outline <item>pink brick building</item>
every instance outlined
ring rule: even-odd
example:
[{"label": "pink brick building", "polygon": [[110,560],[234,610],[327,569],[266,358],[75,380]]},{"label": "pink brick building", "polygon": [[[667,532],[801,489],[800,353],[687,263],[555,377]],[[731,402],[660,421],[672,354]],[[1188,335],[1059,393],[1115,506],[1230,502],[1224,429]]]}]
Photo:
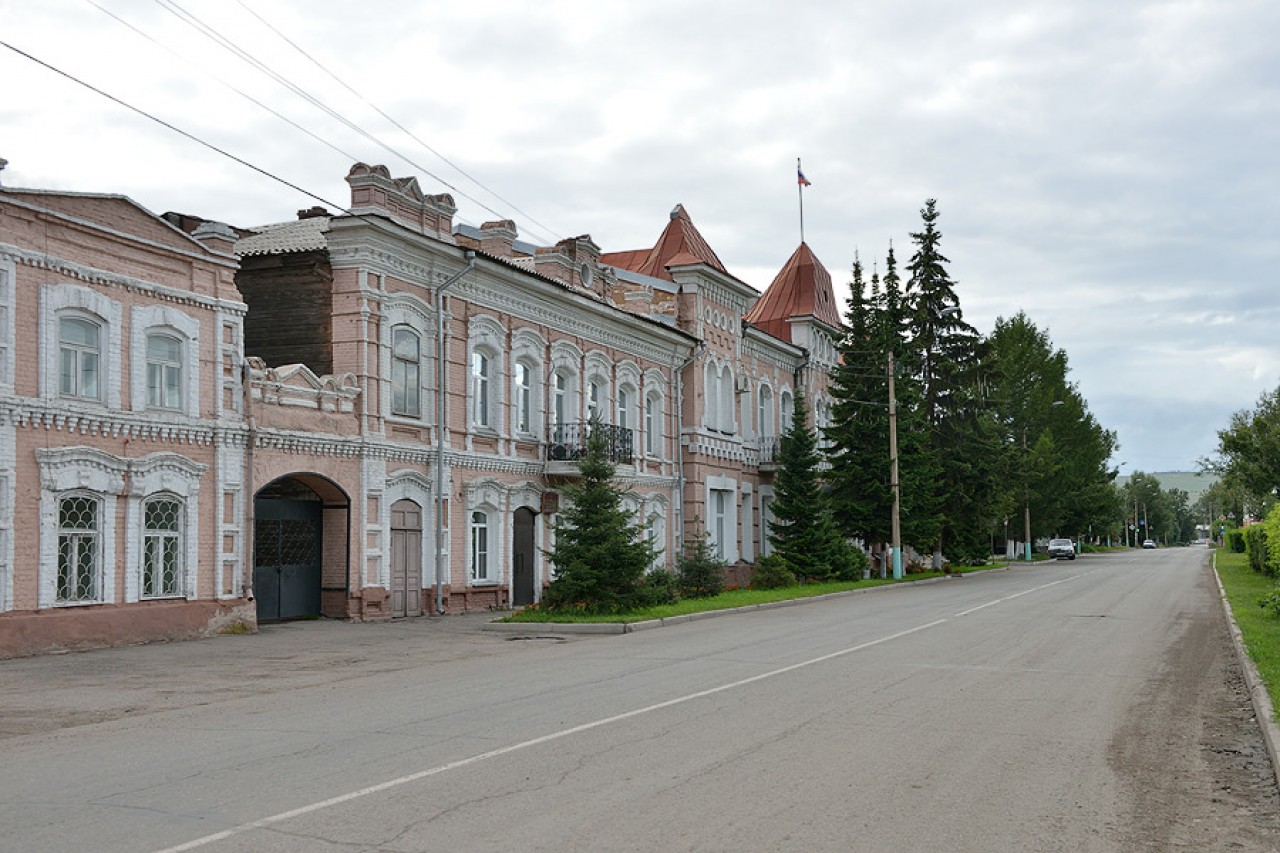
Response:
[{"label": "pink brick building", "polygon": [[295,221],[246,230],[171,213],[158,218],[124,197],[0,189],[0,656],[56,648],[201,635],[233,623],[310,616],[377,620],[537,602],[554,569],[545,560],[563,487],[576,477],[585,424],[594,417],[605,423],[630,506],[671,563],[687,533],[704,528],[729,567],[730,582],[745,583],[756,556],[765,553],[777,437],[786,427],[797,388],[803,388],[820,425],[831,409],[825,386],[840,328],[829,275],[803,243],[764,295],[732,276],[678,205],[651,248],[605,253],[586,234],[547,247],[525,243],[511,221],[456,226],[451,197],[423,193],[415,180],[392,178],[384,167],[357,164],[348,175],[352,196],[348,212],[301,211]]}]

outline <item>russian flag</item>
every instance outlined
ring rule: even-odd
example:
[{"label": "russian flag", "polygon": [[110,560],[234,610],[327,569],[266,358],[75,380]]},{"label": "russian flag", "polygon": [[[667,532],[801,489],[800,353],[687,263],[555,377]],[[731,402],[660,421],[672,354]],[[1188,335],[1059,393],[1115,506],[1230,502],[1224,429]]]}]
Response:
[{"label": "russian flag", "polygon": [[803,186],[811,186],[811,182],[806,178],[802,170],[797,166],[797,177],[798,185]]}]

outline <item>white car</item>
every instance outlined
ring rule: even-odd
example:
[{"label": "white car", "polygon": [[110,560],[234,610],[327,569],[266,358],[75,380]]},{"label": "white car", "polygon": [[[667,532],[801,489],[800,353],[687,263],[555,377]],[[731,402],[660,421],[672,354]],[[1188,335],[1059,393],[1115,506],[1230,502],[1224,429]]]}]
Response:
[{"label": "white car", "polygon": [[1157,544],[1154,540],[1146,539],[1142,544],[1142,549],[1157,549]]},{"label": "white car", "polygon": [[1047,552],[1050,557],[1056,559],[1065,559],[1074,560],[1076,556],[1076,552],[1074,544],[1071,539],[1061,538],[1056,538],[1049,541],[1047,548]]}]

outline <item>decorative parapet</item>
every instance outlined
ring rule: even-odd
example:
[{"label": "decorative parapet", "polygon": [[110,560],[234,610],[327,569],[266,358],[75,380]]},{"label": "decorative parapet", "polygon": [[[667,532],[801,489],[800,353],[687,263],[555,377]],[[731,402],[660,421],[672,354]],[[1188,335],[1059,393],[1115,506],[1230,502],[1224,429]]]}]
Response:
[{"label": "decorative parapet", "polygon": [[354,373],[319,376],[304,364],[295,364],[268,368],[261,358],[249,357],[247,361],[250,369],[251,394],[255,402],[286,407],[295,407],[339,414],[353,414],[360,390]]},{"label": "decorative parapet", "polygon": [[458,208],[450,194],[429,195],[422,192],[416,178],[392,178],[386,166],[357,163],[351,169],[346,179],[351,188],[351,213],[358,215],[363,214],[386,215],[403,226],[448,243],[454,243],[452,219]]}]

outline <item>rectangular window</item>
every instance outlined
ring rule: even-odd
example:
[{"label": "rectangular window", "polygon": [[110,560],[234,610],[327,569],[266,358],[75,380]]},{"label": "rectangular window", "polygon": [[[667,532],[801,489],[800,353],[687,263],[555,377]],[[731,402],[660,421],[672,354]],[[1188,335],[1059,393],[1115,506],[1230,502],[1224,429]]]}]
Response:
[{"label": "rectangular window", "polygon": [[618,413],[617,426],[626,428],[630,428],[630,405],[631,403],[629,390],[624,389],[620,389],[618,393]]},{"label": "rectangular window", "polygon": [[728,507],[731,503],[731,493],[725,490],[711,490],[712,505],[711,509],[712,521],[711,535],[717,556],[723,560],[727,560],[728,554],[728,544],[727,540],[729,529]]}]

